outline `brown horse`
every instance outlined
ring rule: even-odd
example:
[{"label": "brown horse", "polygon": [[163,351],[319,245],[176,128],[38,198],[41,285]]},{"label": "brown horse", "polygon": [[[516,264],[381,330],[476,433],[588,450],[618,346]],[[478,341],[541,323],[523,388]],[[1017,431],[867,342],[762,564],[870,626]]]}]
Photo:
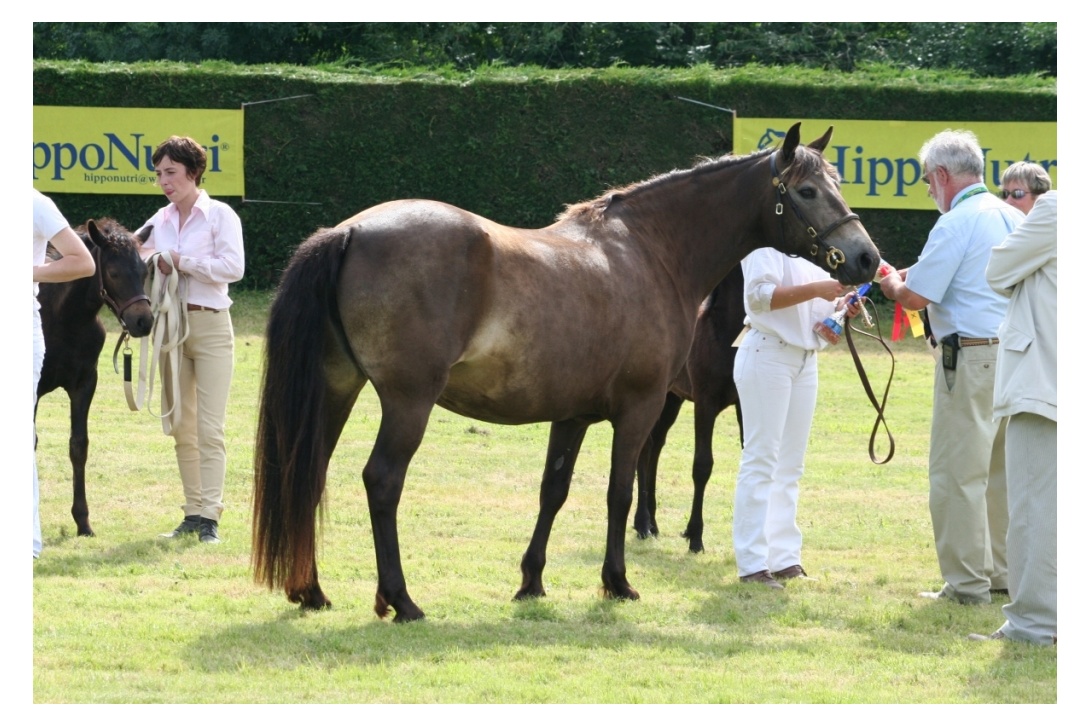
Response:
[{"label": "brown horse", "polygon": [[146,267],[137,249],[151,232],[148,226],[134,235],[114,220],[105,218],[97,221],[90,220],[76,231],[91,252],[96,264],[94,276],[61,283],[40,283],[38,297],[46,350],[37,391],[38,398],[58,388],[63,388],[70,399],[70,425],[69,452],[73,473],[73,503],[71,511],[79,536],[93,536],[86,497],[85,472],[89,446],[88,417],[98,380],[98,360],[106,338],[106,330],[98,315],[104,303],[110,308],[124,330],[134,337],[144,337],[150,332],[153,320],[150,302],[144,290]]},{"label": "brown horse", "polygon": [[699,304],[746,253],[764,244],[809,258],[847,285],[872,280],[880,253],[840,195],[836,171],[821,155],[833,129],[808,147],[800,146],[797,123],[779,149],[712,161],[620,189],[571,207],[550,227],[534,230],[511,228],[437,201],[403,200],[378,205],[308,239],[293,255],[269,312],[264,371],[255,446],[252,563],[256,580],[272,588],[283,585],[289,600],[311,610],[331,605],[318,582],[315,539],[317,509],[323,494],[329,460],[360,390],[370,380],[381,402],[381,423],[363,475],[374,538],[378,577],[375,611],[381,618],[394,608],[397,622],[424,617],[408,593],[400,559],[397,511],[406,473],[435,404],[462,415],[502,425],[552,421],[536,526],[521,564],[522,580],[516,599],[545,595],[542,577],[551,525],[567,496],[574,465],[588,426],[607,419],[613,428],[606,550],[601,576],[609,597],[639,598],[626,578],[624,544],[637,458],[661,410],[669,386],[687,359]]},{"label": "brown horse", "polygon": [[728,407],[734,405],[740,438],[743,433],[743,416],[733,376],[733,365],[737,350],[733,343],[744,326],[743,277],[740,265],[733,268],[701,305],[696,322],[692,346],[686,363],[668,391],[665,404],[641,453],[637,469],[638,494],[633,524],[639,538],[658,536],[656,488],[659,458],[669,431],[675,422],[685,399],[694,402],[694,423],[695,445],[692,472],[694,491],[689,521],[681,535],[689,540],[689,550],[695,553],[703,551],[703,500],[714,462],[712,442],[717,416]]}]

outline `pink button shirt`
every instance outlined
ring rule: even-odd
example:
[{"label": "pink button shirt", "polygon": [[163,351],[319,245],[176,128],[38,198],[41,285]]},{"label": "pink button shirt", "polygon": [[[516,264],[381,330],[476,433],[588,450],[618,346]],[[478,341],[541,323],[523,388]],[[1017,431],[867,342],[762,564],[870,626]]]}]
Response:
[{"label": "pink button shirt", "polygon": [[244,254],[241,221],[229,205],[213,199],[202,189],[183,229],[178,228],[179,215],[176,205],[171,203],[162,208],[144,224],[154,226],[151,235],[141,249],[141,255],[145,260],[156,252],[176,251],[180,254],[179,270],[188,276],[188,303],[219,309],[229,308],[232,301],[228,294],[228,284],[240,280],[244,273]]}]

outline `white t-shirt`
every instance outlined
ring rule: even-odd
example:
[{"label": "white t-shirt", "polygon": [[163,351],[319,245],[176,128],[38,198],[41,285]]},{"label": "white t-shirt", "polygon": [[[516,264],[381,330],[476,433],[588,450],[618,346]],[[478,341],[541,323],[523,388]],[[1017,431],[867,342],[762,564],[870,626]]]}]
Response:
[{"label": "white t-shirt", "polygon": [[[33,243],[33,266],[42,265],[45,261],[48,241],[69,225],[52,200],[33,188],[33,214],[34,218]],[[39,288],[37,282],[33,283],[34,310],[41,309],[37,297]]]}]

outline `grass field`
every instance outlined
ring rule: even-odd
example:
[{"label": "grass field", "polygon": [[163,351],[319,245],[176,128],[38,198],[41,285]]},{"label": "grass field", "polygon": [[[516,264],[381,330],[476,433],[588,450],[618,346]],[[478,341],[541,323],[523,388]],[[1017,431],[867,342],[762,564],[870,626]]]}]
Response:
[{"label": "grass field", "polygon": [[[968,632],[989,633],[1002,623],[1001,600],[977,608],[919,599],[915,593],[940,586],[927,507],[927,440],[932,360],[918,339],[899,342],[886,417],[897,443],[892,463],[876,467],[866,453],[874,415],[844,345],[821,355],[821,392],[799,501],[805,565],[814,581],[792,582],[780,593],[737,583],[730,540],[731,505],[740,444],[732,413],[719,417],[715,466],[705,505],[705,554],[691,555],[681,537],[691,499],[692,409],[687,403],[663,453],[659,482],[659,539],[640,541],[630,529],[626,547],[628,578],[643,597],[634,603],[603,600],[597,592],[605,543],[609,426],[592,426],[549,545],[545,599],[513,603],[520,580],[519,562],[533,528],[548,425],[508,427],[473,422],[437,408],[409,473],[399,517],[402,556],[410,593],[428,618],[405,626],[379,620],[372,611],[376,577],[371,532],[360,474],[378,425],[377,399],[365,388],[331,464],[319,561],[322,586],[335,605],[329,612],[302,614],[282,596],[254,584],[249,567],[252,454],[266,294],[236,294],[236,368],[229,413],[227,500],[218,547],[156,537],[180,521],[181,490],[171,442],[148,412],[130,413],[110,361],[114,334],[102,356],[99,388],[92,414],[88,491],[95,538],[74,537],[67,449],[67,400],[60,391],[43,399],[38,415],[41,512],[45,549],[33,575],[33,698],[37,703],[917,703],[1056,703],[1057,650],[1020,644],[968,642]],[[881,393],[889,371],[889,359],[868,341],[861,341],[872,385]]]}]

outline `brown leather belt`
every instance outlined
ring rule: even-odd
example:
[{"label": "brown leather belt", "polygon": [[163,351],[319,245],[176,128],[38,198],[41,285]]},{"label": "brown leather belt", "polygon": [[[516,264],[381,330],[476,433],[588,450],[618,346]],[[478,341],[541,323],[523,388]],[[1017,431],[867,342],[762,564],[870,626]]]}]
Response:
[{"label": "brown leather belt", "polygon": [[990,345],[996,345],[1000,342],[998,338],[966,338],[958,336],[959,347]]},{"label": "brown leather belt", "polygon": [[207,311],[216,313],[221,312],[220,309],[217,309],[196,304],[188,303],[187,305],[187,309],[189,312],[198,311]]}]

